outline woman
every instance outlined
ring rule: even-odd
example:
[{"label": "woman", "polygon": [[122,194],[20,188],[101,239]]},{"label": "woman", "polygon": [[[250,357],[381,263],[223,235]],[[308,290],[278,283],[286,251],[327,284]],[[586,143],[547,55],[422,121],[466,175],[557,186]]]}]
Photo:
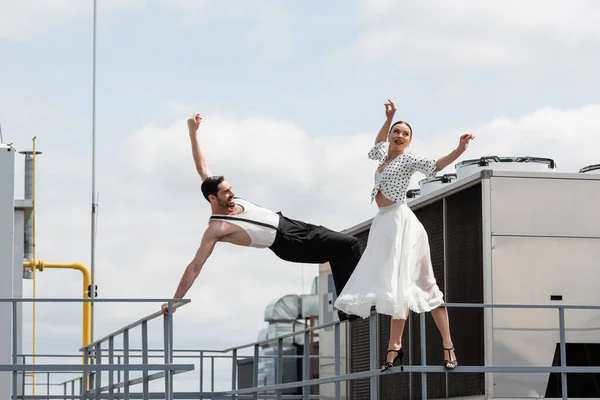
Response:
[{"label": "woman", "polygon": [[436,282],[432,267],[427,233],[413,212],[406,204],[406,194],[411,178],[417,170],[430,177],[453,162],[463,153],[474,136],[469,134],[462,135],[457,148],[447,155],[436,160],[416,156],[407,150],[413,136],[412,128],[405,121],[392,122],[396,109],[394,104],[389,98],[386,104],[386,120],[376,138],[374,146],[368,154],[369,158],[380,162],[375,174],[375,182],[370,201],[376,200],[379,210],[372,222],[365,250],[351,277],[335,302],[335,307],[344,312],[365,318],[369,316],[371,307],[375,306],[378,313],[392,316],[389,345],[386,362],[382,367],[382,372],[394,366],[396,359],[403,359],[402,335],[409,308],[416,313],[430,311],[442,337],[444,356],[444,364],[447,369],[454,369],[458,364],[451,339],[447,312],[444,307],[439,307],[443,302],[443,295]]}]

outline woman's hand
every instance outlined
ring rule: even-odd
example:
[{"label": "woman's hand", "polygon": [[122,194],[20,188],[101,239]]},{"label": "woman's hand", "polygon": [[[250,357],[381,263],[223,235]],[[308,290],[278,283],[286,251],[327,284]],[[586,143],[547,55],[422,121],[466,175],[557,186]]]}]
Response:
[{"label": "woman's hand", "polygon": [[465,134],[460,137],[459,144],[457,149],[462,153],[463,152],[467,149],[469,142],[475,138],[475,136],[471,134]]},{"label": "woman's hand", "polygon": [[384,103],[386,110],[385,115],[386,113],[386,118],[389,120],[393,119],[394,116],[396,111],[396,108],[393,102],[389,99],[388,98],[388,102]]}]

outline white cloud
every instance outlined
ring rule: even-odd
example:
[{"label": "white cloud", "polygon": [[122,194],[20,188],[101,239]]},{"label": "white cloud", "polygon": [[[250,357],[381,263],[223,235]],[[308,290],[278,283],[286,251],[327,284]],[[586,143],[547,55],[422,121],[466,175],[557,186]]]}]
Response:
[{"label": "white cloud", "polygon": [[456,73],[483,72],[487,73],[500,72],[539,74],[542,67],[544,72],[559,70],[578,61],[598,60],[594,50],[600,42],[600,28],[596,22],[600,17],[600,11],[594,1],[566,2],[555,2],[551,5],[544,1],[531,1],[512,6],[505,2],[466,0],[447,2],[422,1],[417,3],[403,4],[387,0],[360,2],[359,12],[364,18],[365,31],[357,39],[354,44],[337,55],[340,59],[357,58],[370,64],[385,65],[398,71],[408,67],[417,68],[420,72],[433,71],[452,71]]},{"label": "white cloud", "polygon": [[512,156],[531,156],[553,158],[557,164],[557,170],[565,172],[578,172],[581,167],[600,162],[597,149],[600,144],[600,137],[596,134],[600,129],[600,123],[597,117],[600,112],[600,105],[590,105],[573,109],[559,109],[548,107],[542,108],[522,117],[513,119],[505,118],[497,118],[484,126],[472,128],[478,136],[469,150],[469,157],[487,155]]},{"label": "white cloud", "polygon": [[[162,14],[168,13],[175,17],[177,28],[196,30],[196,25],[209,19],[227,22],[238,28],[234,34],[254,48],[262,60],[267,63],[275,63],[287,60],[294,55],[297,40],[294,19],[287,11],[285,3],[279,0],[264,1],[259,5],[242,1],[231,2],[223,6],[211,0],[172,0],[168,2],[135,0],[101,0],[97,2],[98,19],[97,17],[98,30],[107,25],[107,16],[151,10],[164,18]],[[85,24],[89,24],[89,34],[92,35],[93,0],[82,1],[78,0],[49,0],[45,1],[21,0],[0,2],[0,39],[23,42],[49,32],[53,32],[66,27]],[[144,14],[146,19],[154,18],[153,14]]]},{"label": "white cloud", "polygon": [[[93,16],[93,1],[65,0],[47,0],[43,1],[29,0],[21,0],[17,1],[6,1],[0,2],[0,39],[6,39],[19,42],[28,40],[35,36],[72,24],[85,21],[90,23],[90,35],[91,33],[91,23]],[[109,13],[120,12],[142,4],[142,0],[99,0],[97,4],[98,17],[103,16]]]}]

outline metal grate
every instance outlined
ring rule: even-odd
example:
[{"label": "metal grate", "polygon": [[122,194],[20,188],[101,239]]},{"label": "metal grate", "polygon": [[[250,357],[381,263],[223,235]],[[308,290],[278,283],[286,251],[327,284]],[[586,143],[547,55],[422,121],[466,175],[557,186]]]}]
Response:
[{"label": "metal grate", "polygon": [[[369,319],[357,319],[350,324],[350,339],[349,343],[350,353],[350,372],[356,372],[369,370],[370,355],[369,350]],[[351,380],[349,391],[349,398],[359,400],[370,400],[370,378]],[[368,231],[355,235],[359,242],[362,254],[366,246],[368,237]]]},{"label": "metal grate", "polygon": [[[423,225],[428,235],[432,263],[435,277],[440,290],[444,291],[444,243],[443,200],[441,199],[423,208],[415,210],[415,214]],[[442,341],[439,331],[432,318],[430,313],[426,313],[426,347],[427,357],[426,361],[428,365],[441,365],[443,361]],[[413,356],[411,360],[413,365],[421,364],[420,322],[418,314],[411,313],[409,327],[411,334]],[[439,398],[446,397],[446,374],[440,373],[429,373],[427,377],[428,398]],[[414,398],[421,398],[421,375],[414,372],[412,379],[412,392]]]},{"label": "metal grate", "polygon": [[[447,288],[446,301],[450,303],[483,303],[483,264],[481,183],[447,197],[447,224]],[[484,310],[475,308],[451,309],[449,314],[452,337],[458,360],[461,365],[484,365]],[[485,395],[485,381],[483,373],[462,373],[460,374],[448,374],[448,397]]]}]

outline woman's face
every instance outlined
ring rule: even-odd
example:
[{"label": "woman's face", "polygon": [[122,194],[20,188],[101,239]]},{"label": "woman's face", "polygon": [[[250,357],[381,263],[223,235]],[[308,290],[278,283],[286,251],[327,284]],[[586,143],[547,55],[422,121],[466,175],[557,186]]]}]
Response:
[{"label": "woman's face", "polygon": [[406,124],[400,123],[393,126],[388,136],[388,139],[390,144],[390,148],[401,152],[405,150],[411,142],[412,136],[411,130]]}]

